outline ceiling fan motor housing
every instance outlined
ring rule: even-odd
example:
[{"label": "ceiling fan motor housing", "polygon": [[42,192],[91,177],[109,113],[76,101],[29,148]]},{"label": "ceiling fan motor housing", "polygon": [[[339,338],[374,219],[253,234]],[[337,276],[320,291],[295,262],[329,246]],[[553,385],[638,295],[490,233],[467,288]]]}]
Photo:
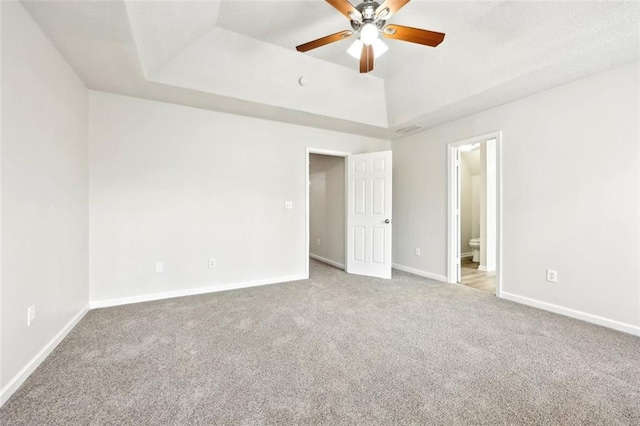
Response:
[{"label": "ceiling fan motor housing", "polygon": [[[360,12],[361,20],[359,19],[360,17],[350,15],[350,22],[353,29],[356,32],[360,30],[364,24],[369,23],[375,24],[378,29],[382,29],[386,21],[383,18],[382,14],[376,17],[376,11],[380,5],[379,3],[373,0],[365,0],[364,2],[355,7],[358,12]],[[384,15],[386,16],[386,12]]]},{"label": "ceiling fan motor housing", "polygon": [[364,21],[373,21],[375,17],[375,10],[379,7],[379,3],[375,1],[371,0],[366,0],[355,8],[360,12],[362,16]]}]

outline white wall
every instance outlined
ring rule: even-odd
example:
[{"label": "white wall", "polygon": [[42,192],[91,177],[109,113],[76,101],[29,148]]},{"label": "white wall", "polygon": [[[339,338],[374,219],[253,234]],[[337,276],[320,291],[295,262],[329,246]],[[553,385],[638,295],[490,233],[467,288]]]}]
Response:
[{"label": "white wall", "polygon": [[345,258],[345,159],[341,157],[315,154],[310,154],[310,187],[309,191],[310,205],[310,253],[320,258],[329,260],[335,264],[344,266]]},{"label": "white wall", "polygon": [[[473,215],[474,211],[473,182],[473,172],[475,168],[472,163],[479,160],[476,155],[477,151],[460,152],[460,165],[459,169],[460,189],[460,240],[461,254],[471,253],[471,249],[468,242],[473,238]],[[477,167],[479,170],[479,163]]]},{"label": "white wall", "polygon": [[[2,201],[3,197],[2,184],[3,143],[4,129],[4,123],[2,111],[2,107],[3,103],[2,98],[4,78],[3,67],[0,62],[0,322],[3,317],[3,311],[2,307],[4,303],[2,293],[3,293],[2,264]],[[7,395],[4,394],[4,382],[2,369],[3,349],[3,336],[1,324],[0,325],[0,408],[10,393],[7,388]],[[2,56],[3,46],[3,34],[4,34],[2,22],[3,22],[4,8],[0,2],[0,61]]]},{"label": "white wall", "polygon": [[480,175],[473,175],[471,185],[472,183],[472,212],[471,216],[472,224],[472,228],[471,232],[472,238],[480,238],[480,208],[481,210],[480,202],[482,191],[480,179]]},{"label": "white wall", "polygon": [[[87,135],[88,91],[62,57],[19,3],[2,1],[2,248],[2,340],[0,374],[2,403],[26,376],[23,372],[38,364],[30,362],[42,351],[46,350],[73,319],[87,307],[89,298],[88,273],[88,166]],[[27,307],[36,304],[36,322],[27,328]]]},{"label": "white wall", "polygon": [[[503,291],[525,302],[570,313],[592,320],[638,331],[640,323],[639,270],[639,112],[639,65],[635,63],[562,86],[393,142],[394,162],[394,262],[433,274],[446,276],[447,230],[447,144],[498,130],[503,130]],[[559,282],[554,284],[545,281],[546,268],[557,269]],[[412,249],[417,246],[422,247],[422,256],[415,256]]]},{"label": "white wall", "polygon": [[[203,287],[214,289],[236,283],[276,281],[302,277],[305,273],[306,239],[306,146],[357,153],[388,149],[389,141],[374,139],[97,92],[90,91],[90,248],[91,300],[99,302],[130,297],[141,297],[161,293],[187,291]],[[164,273],[154,273],[155,262],[164,262]],[[217,259],[216,269],[207,269],[207,258]],[[293,210],[283,209],[286,200],[293,201]]]},{"label": "white wall", "polygon": [[480,237],[481,241],[480,254],[480,262],[479,269],[486,271],[495,271],[496,267],[496,255],[497,209],[496,202],[497,198],[496,187],[496,166],[497,162],[496,155],[496,140],[492,139],[481,143],[480,148],[481,165],[480,184],[481,188],[480,211]]}]

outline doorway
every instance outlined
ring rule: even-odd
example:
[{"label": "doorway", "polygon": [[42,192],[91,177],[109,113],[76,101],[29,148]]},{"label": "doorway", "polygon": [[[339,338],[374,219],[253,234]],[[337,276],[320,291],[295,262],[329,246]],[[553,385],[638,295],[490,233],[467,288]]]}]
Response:
[{"label": "doorway", "polygon": [[308,243],[309,257],[345,271],[345,244],[346,240],[345,233],[346,228],[345,219],[346,208],[345,203],[345,157],[341,156],[313,153],[309,154],[308,168],[309,176],[308,182],[309,188],[309,238]]},{"label": "doorway", "polygon": [[[307,184],[306,191],[306,245],[305,270],[307,278],[311,275],[309,265],[312,254],[314,259],[319,260],[341,269],[345,270],[346,237],[344,237],[346,230],[346,225],[342,225],[342,242],[336,241],[331,241],[332,252],[340,252],[340,248],[336,249],[336,245],[341,244],[343,256],[337,260],[318,255],[319,251],[315,247],[312,251],[312,244],[314,240],[316,246],[322,246],[323,239],[326,247],[328,241],[326,237],[322,236],[317,236],[319,232],[314,232],[313,241],[311,233],[312,209],[313,208],[316,213],[320,207],[316,204],[312,207],[311,194],[312,196],[312,161],[324,157],[330,161],[342,161],[342,178],[344,182],[346,171],[346,163],[347,157],[352,153],[339,151],[314,148],[306,148],[306,180]],[[341,220],[344,224],[346,216],[346,183],[344,183],[342,191],[342,203],[343,207]],[[316,187],[313,188],[314,194],[320,177],[316,176]],[[334,183],[330,185],[332,192],[336,192]],[[332,214],[337,216],[336,210],[332,207]],[[340,219],[336,219],[333,215],[332,221],[340,222]],[[317,214],[315,214],[312,220],[317,221]],[[320,244],[316,243],[318,238],[320,238]],[[314,167],[313,171],[318,170],[318,167]],[[325,186],[326,184],[326,174],[325,176]],[[331,195],[335,197],[335,193]]]},{"label": "doorway", "polygon": [[495,132],[490,134],[480,136],[449,144],[449,232],[448,281],[500,295],[501,287],[501,237],[501,179],[500,172],[501,132]]},{"label": "doorway", "polygon": [[[309,277],[309,259],[312,254],[317,259],[334,265],[351,274],[390,279],[392,273],[392,151],[385,151],[357,154],[313,148],[307,148],[306,155],[306,276]],[[313,188],[313,195],[322,194],[322,182],[324,182],[324,201],[314,202],[313,210],[330,216],[332,221],[324,233],[318,232],[311,236],[311,221],[322,230],[322,219],[312,218],[311,186],[314,182],[321,185]],[[318,154],[324,157],[340,157],[339,160],[322,160],[331,164],[332,173],[325,167],[311,165],[312,155]],[[338,174],[340,160],[342,165],[343,190],[341,199],[336,197],[339,193],[339,178],[330,178],[329,174]],[[330,226],[341,227],[342,245],[340,241],[340,230],[329,230]],[[325,249],[321,251],[323,244]]]}]

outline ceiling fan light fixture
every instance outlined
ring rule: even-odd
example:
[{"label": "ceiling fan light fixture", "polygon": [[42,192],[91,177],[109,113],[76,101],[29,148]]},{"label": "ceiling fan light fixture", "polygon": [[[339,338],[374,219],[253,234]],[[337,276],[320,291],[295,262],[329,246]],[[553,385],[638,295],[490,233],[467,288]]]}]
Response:
[{"label": "ceiling fan light fixture", "polygon": [[363,43],[359,40],[361,39],[356,39],[352,45],[347,49],[347,53],[351,56],[358,60],[359,60],[362,52]]},{"label": "ceiling fan light fixture", "polygon": [[362,26],[360,33],[360,40],[366,45],[371,45],[374,41],[378,39],[378,28],[372,23],[367,23]]},{"label": "ceiling fan light fixture", "polygon": [[[357,60],[360,60],[364,43],[360,39],[356,39],[352,44],[347,50],[348,54]],[[388,46],[380,39],[376,39],[372,44],[374,54],[374,58],[378,59],[377,58],[382,55],[388,50]]]},{"label": "ceiling fan light fixture", "polygon": [[388,50],[388,46],[381,40],[378,37],[372,44],[372,45],[374,53],[374,58],[378,59],[377,58],[382,55]]}]

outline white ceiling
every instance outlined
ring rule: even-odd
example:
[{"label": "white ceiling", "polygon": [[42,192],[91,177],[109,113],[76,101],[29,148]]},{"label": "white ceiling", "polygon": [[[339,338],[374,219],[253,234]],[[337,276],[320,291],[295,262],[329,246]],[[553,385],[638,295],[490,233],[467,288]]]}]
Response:
[{"label": "white ceiling", "polygon": [[[223,1],[217,25],[236,32],[289,49],[295,49],[295,46],[329,34],[351,29],[348,20],[322,0],[285,1],[261,1],[269,4],[268,9],[260,13],[256,13],[255,2],[245,1]],[[388,22],[448,33],[452,30],[454,24],[464,26],[485,14],[501,2],[476,1],[458,2],[450,1],[438,2],[419,0],[413,0]],[[376,62],[373,74],[383,78],[387,78],[414,56],[429,56],[435,52],[432,48],[393,40],[383,39],[391,49]],[[305,53],[313,57],[338,64],[356,71],[359,63],[345,52],[355,38],[353,35],[350,39],[325,46]],[[354,0],[352,4],[359,4],[359,0]],[[460,13],[461,4],[464,11]]]},{"label": "white ceiling", "polygon": [[[351,41],[345,40],[302,54],[294,46],[350,27],[347,20],[323,0],[143,1],[120,0],[104,1],[22,1],[25,6],[89,88],[132,96],[390,139],[400,136],[394,130],[416,123],[426,128],[639,59],[640,1],[441,1],[413,0],[389,22],[447,33],[444,42],[436,49],[387,39],[390,50],[376,61],[376,69],[369,75],[358,74],[356,61],[345,53]],[[302,75],[310,81],[304,87],[297,83]]]}]

